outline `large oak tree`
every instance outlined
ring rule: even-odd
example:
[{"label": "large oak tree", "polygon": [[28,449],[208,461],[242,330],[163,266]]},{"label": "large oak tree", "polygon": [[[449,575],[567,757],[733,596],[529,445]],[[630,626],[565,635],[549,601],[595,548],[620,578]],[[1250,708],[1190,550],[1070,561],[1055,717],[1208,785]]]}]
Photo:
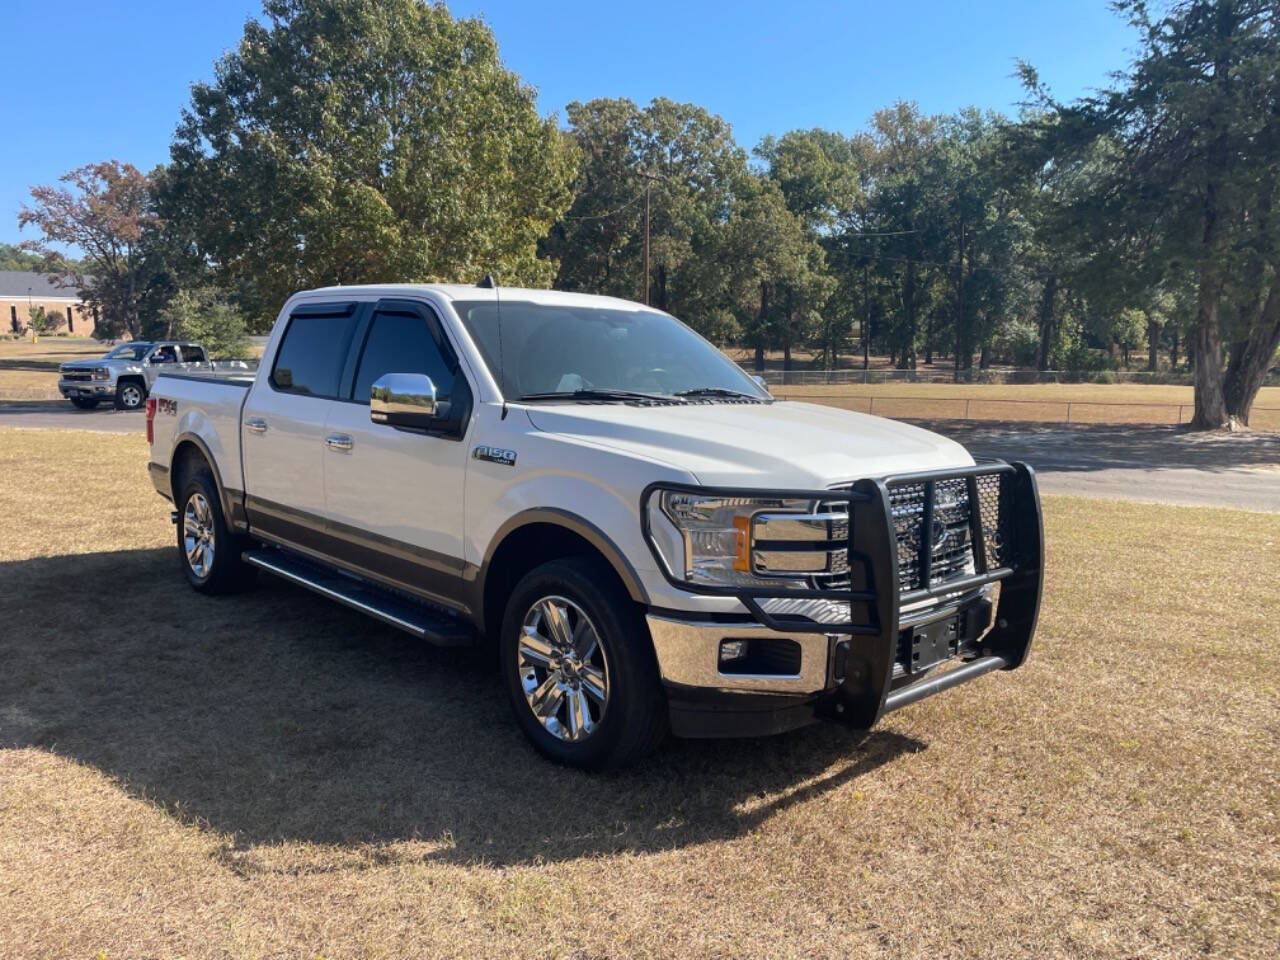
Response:
[{"label": "large oak tree", "polygon": [[444,6],[416,0],[265,0],[265,22],[248,21],[238,47],[218,61],[214,82],[195,86],[174,138],[162,209],[216,267],[224,285],[237,288],[260,324],[298,287],[380,281],[474,281],[490,271],[503,281],[547,286],[556,267],[537,256],[537,242],[569,204],[575,159],[552,119],[538,117],[533,91],[501,64],[493,33],[481,20],[453,18]]}]

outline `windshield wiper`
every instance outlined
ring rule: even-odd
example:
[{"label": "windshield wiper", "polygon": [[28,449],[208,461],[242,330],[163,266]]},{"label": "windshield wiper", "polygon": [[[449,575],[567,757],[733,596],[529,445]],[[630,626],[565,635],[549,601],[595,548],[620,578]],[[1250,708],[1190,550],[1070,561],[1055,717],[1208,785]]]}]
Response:
[{"label": "windshield wiper", "polygon": [[658,403],[668,403],[677,402],[670,395],[656,394],[632,391],[597,388],[583,389],[569,391],[557,391],[526,394],[519,397],[518,402],[549,400],[581,400]]},{"label": "windshield wiper", "polygon": [[740,391],[717,387],[702,387],[676,392],[675,396],[684,398],[703,397],[725,397],[746,399],[763,402],[764,398]]}]

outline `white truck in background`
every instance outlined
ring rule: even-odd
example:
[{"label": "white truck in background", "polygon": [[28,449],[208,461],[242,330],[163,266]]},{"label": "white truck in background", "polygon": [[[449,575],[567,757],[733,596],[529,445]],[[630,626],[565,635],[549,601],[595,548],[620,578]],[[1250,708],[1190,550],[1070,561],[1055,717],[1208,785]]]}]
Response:
[{"label": "white truck in background", "polygon": [[337,287],[298,293],[283,306],[256,374],[226,377],[183,373],[159,377],[146,403],[151,474],[156,490],[174,503],[179,553],[190,585],[203,592],[230,592],[265,570],[436,644],[496,644],[503,683],[518,723],[537,749],[556,761],[595,770],[623,766],[643,757],[669,731],[682,736],[743,736],[780,732],[822,717],[868,728],[885,713],[988,672],[1017,668],[1028,655],[1038,614],[1044,556],[1035,476],[1024,464],[974,460],[959,444],[916,427],[849,411],[775,399],[728,358],[672,316],[625,300],[541,290],[497,289],[489,281],[478,286],[408,285]]}]

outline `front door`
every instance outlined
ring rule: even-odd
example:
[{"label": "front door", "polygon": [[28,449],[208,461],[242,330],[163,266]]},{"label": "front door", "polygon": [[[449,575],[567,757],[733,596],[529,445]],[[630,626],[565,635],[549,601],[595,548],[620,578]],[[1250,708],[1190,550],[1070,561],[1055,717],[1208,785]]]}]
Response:
[{"label": "front door", "polygon": [[[360,345],[348,396],[333,404],[327,421],[324,461],[326,519],[339,557],[392,581],[406,589],[461,609],[460,589],[463,566],[463,503],[466,460],[465,432],[468,425],[472,395],[465,376],[435,314],[423,302],[386,300],[378,302]],[[415,373],[428,375],[436,387],[439,418],[429,430],[394,427],[370,421],[370,386],[387,373]]]},{"label": "front door", "polygon": [[269,370],[262,370],[245,403],[240,423],[246,491],[246,508],[252,528],[270,537],[310,550],[325,552],[329,541],[323,528],[324,498],[323,476],[325,424],[339,391],[343,368],[358,318],[357,303],[305,305],[292,312]]}]

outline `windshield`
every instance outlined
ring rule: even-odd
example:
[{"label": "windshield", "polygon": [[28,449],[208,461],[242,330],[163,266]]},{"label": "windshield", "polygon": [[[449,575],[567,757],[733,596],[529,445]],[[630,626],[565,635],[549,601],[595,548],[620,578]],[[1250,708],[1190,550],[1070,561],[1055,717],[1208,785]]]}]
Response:
[{"label": "windshield", "polygon": [[498,335],[498,306],[489,301],[453,303],[504,395],[511,400],[588,392],[600,394],[616,392],[662,396],[703,393],[768,400],[770,396],[730,359],[672,316],[647,309],[634,310],[572,305],[548,305],[517,301],[501,303],[501,350]]},{"label": "windshield", "polygon": [[125,359],[137,361],[143,359],[151,347],[149,343],[138,344],[134,342],[118,346],[105,355],[104,359]]}]

